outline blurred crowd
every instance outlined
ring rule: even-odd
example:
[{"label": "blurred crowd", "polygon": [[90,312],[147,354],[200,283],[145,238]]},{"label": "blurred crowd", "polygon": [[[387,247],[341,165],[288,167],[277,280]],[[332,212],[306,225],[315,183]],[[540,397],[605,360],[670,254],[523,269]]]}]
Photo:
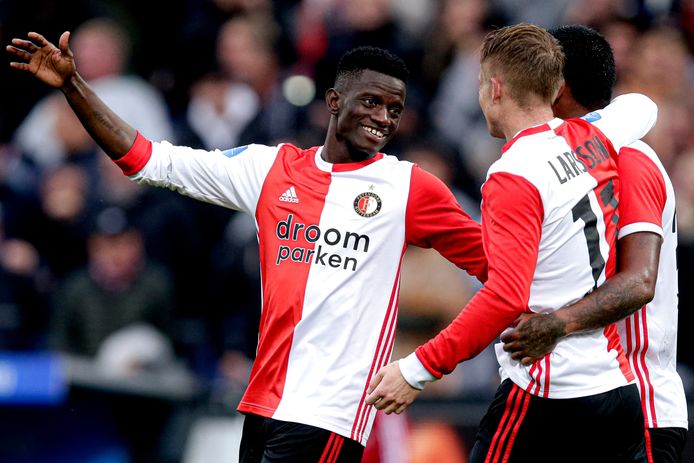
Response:
[{"label": "blurred crowd", "polygon": [[[329,117],[322,95],[332,82],[338,58],[351,47],[368,44],[390,49],[405,60],[411,72],[405,111],[398,134],[385,152],[415,162],[441,178],[455,193],[466,211],[479,218],[479,190],[489,165],[497,158],[502,141],[490,138],[478,103],[478,48],[485,33],[492,28],[524,21],[548,27],[574,23],[588,24],[606,35],[614,50],[619,75],[615,95],[638,90],[659,104],[659,121],[645,140],[657,151],[676,189],[679,246],[680,308],[679,360],[685,383],[694,369],[694,346],[686,342],[686,329],[694,323],[694,0],[262,0],[33,0],[0,1],[0,37],[3,44],[34,30],[55,43],[62,31],[69,30],[79,72],[120,116],[151,139],[208,149],[289,142],[305,147],[322,144]],[[243,389],[254,353],[260,306],[259,264],[253,220],[238,213],[199,203],[168,191],[138,186],[126,179],[90,139],[61,95],[10,69],[5,59],[0,74],[0,351],[52,350],[90,357],[123,374],[167,362],[179,362],[208,384]],[[428,250],[410,249],[404,260],[396,357],[407,352],[446,325],[479,287],[467,275]],[[497,379],[494,355],[489,352],[426,392],[431,395],[493,394]]]}]

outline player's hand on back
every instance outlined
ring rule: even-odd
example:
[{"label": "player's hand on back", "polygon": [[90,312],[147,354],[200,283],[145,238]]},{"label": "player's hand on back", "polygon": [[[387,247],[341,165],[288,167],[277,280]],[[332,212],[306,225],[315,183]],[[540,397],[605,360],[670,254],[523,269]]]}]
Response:
[{"label": "player's hand on back", "polygon": [[59,40],[59,48],[39,34],[34,32],[28,32],[28,40],[16,38],[6,48],[8,52],[20,60],[9,63],[11,67],[31,73],[37,78],[48,85],[57,88],[61,88],[69,78],[77,73],[73,55],[68,45],[70,33],[64,31]]},{"label": "player's hand on back", "polygon": [[552,314],[533,314],[527,313],[521,315],[516,322],[515,326],[503,332],[500,339],[504,344],[503,349],[511,354],[511,358],[519,361],[524,365],[529,366],[552,351],[563,334],[563,323]]}]

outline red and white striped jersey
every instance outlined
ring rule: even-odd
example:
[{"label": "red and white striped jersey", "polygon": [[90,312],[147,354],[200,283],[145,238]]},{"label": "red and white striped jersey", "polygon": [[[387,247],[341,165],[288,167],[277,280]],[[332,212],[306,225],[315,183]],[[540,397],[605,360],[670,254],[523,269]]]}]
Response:
[{"label": "red and white striped jersey", "polygon": [[653,232],[663,237],[654,299],[649,304],[618,324],[620,335],[627,359],[636,377],[641,396],[646,428],[675,427],[688,428],[687,404],[681,379],[676,370],[676,356],[678,313],[678,280],[676,256],[677,232],[674,190],[668,175],[655,152],[645,143],[638,141],[620,150],[618,158],[618,169],[622,186],[619,210],[620,217],[618,239],[635,232]]},{"label": "red and white striped jersey", "polygon": [[390,360],[395,333],[401,260],[407,244],[437,249],[442,255],[482,280],[486,279],[486,260],[482,247],[480,226],[460,208],[449,189],[432,175],[409,163],[381,153],[363,162],[330,165],[321,158],[321,147],[303,150],[287,144],[274,147],[251,145],[226,151],[200,151],[163,142],[152,144],[139,136],[130,152],[116,162],[137,182],[170,188],[195,198],[248,213],[255,218],[259,239],[263,303],[257,353],[247,390],[238,408],[242,412],[320,427],[366,444],[376,410],[364,402],[371,377]]},{"label": "red and white striped jersey", "polygon": [[[449,372],[460,362],[473,357],[491,342],[523,312],[550,312],[578,300],[603,282],[616,270],[616,209],[619,190],[615,150],[643,136],[654,125],[657,108],[648,98],[640,95],[624,95],[604,109],[580,119],[554,119],[545,124],[523,130],[504,146],[501,158],[490,167],[483,189],[482,218],[483,239],[489,267],[489,279],[448,328],[415,352],[418,360],[435,378]],[[499,342],[496,348],[502,379],[509,378],[520,387],[535,395],[548,398],[569,398],[598,394],[626,384],[634,378],[621,349],[616,326],[569,336],[559,341],[554,351],[528,367],[512,359]],[[412,355],[400,366],[406,378],[411,377]]]}]

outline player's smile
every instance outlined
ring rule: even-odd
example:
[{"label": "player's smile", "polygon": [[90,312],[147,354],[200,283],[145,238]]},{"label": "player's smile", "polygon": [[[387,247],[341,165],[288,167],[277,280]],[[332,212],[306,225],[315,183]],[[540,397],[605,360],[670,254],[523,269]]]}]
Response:
[{"label": "player's smile", "polygon": [[380,142],[390,133],[386,130],[376,128],[362,124],[361,126],[375,141]]}]

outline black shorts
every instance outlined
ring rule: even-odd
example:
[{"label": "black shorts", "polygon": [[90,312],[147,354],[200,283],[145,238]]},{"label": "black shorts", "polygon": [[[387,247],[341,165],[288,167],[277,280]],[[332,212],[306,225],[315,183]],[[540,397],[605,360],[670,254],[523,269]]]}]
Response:
[{"label": "black shorts", "polygon": [[243,430],[240,448],[240,463],[360,463],[365,448],[360,443],[323,429],[308,425],[271,419],[252,414],[246,414],[244,421]]},{"label": "black shorts", "polygon": [[672,428],[649,428],[646,432],[646,446],[649,457],[649,462],[658,463],[682,463],[683,453],[687,437],[687,429],[671,427]]},{"label": "black shorts", "polygon": [[529,394],[509,380],[505,380],[500,386],[493,401],[481,422],[474,446],[469,459],[470,463],[584,462],[595,463],[647,463],[645,447],[645,434],[643,416],[637,387],[633,384],[599,394],[584,397],[567,399],[547,399]]}]

